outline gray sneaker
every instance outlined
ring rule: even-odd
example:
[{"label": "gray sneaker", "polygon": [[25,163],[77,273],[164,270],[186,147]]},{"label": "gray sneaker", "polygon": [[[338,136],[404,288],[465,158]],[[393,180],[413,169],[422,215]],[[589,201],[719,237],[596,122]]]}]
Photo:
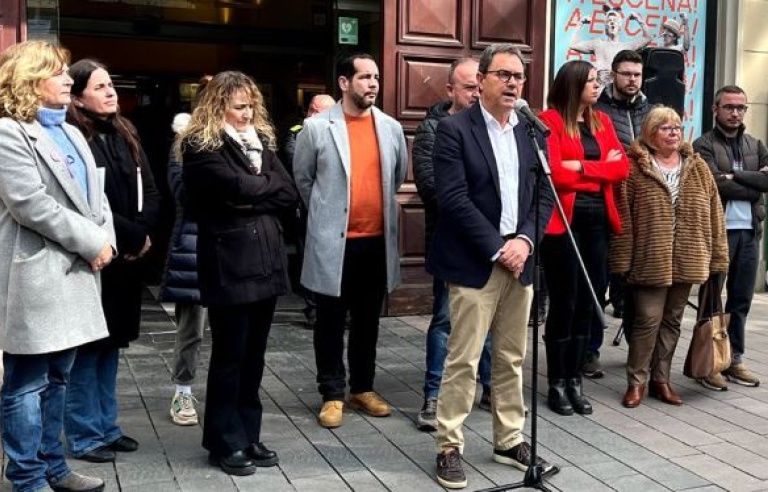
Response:
[{"label": "gray sneaker", "polygon": [[54,492],[100,492],[104,490],[104,483],[102,479],[79,474],[79,473],[73,471],[62,479],[55,483],[50,484]]},{"label": "gray sneaker", "polygon": [[422,431],[429,432],[435,431],[437,428],[436,412],[437,408],[437,397],[427,397],[425,400],[422,408],[417,417],[417,428]]},{"label": "gray sneaker", "polygon": [[587,352],[582,370],[583,375],[588,378],[593,379],[598,379],[603,377],[604,375],[602,366],[600,362],[600,357],[598,353]]},{"label": "gray sneaker", "polygon": [[[494,449],[493,454],[493,460],[498,463],[514,466],[522,471],[526,472],[531,464],[531,446],[526,442],[522,442],[512,448],[505,450]],[[559,467],[548,462],[539,456],[536,456],[536,464],[539,466],[541,475],[545,477],[556,474],[560,471]]]},{"label": "gray sneaker", "polygon": [[457,448],[451,448],[437,455],[436,466],[436,479],[439,484],[448,489],[456,489],[465,488],[468,484],[462,465],[461,455]]}]

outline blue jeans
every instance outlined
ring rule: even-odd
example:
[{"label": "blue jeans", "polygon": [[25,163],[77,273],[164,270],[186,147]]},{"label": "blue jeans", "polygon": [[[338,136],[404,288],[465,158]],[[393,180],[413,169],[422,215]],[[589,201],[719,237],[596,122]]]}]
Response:
[{"label": "blue jeans", "polygon": [[47,487],[49,481],[56,482],[67,476],[71,472],[65,461],[63,447],[59,439],[61,433],[67,383],[75,355],[76,348],[47,354],[25,355],[2,354],[5,370],[2,391],[2,402],[3,446],[9,460],[5,475],[13,485],[14,492],[34,491]]},{"label": "blue jeans", "polygon": [[747,230],[727,230],[730,260],[726,286],[727,292],[727,299],[724,312],[730,313],[730,320],[728,330],[732,351],[732,364],[740,364],[745,350],[745,332],[746,320],[750,310],[753,297],[759,258],[759,241],[754,229]]},{"label": "blue jeans", "polygon": [[[451,331],[449,301],[449,293],[446,283],[434,278],[433,283],[433,316],[427,332],[426,363],[424,390],[424,398],[430,398],[437,397],[442,377],[447,351],[447,342]],[[486,339],[478,369],[480,381],[485,391],[491,388],[491,339],[490,331]]]},{"label": "blue jeans", "polygon": [[119,348],[105,348],[86,345],[80,348],[72,368],[69,386],[67,391],[64,427],[69,451],[73,456],[78,457],[97,448],[111,444],[122,436],[122,430],[116,425],[117,413],[117,404],[115,392],[119,355]]}]

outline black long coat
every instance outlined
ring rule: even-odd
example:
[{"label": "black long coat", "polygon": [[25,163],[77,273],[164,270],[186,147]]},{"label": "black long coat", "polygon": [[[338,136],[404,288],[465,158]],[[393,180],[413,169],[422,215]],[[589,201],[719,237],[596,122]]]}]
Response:
[{"label": "black long coat", "polygon": [[[105,170],[105,190],[113,215],[119,256],[102,272],[102,301],[110,337],[94,343],[126,348],[129,342],[138,338],[139,333],[143,287],[143,260],[126,261],[125,255],[136,255],[143,249],[147,235],[153,240],[159,217],[160,199],[147,158],[142,150],[139,164],[133,157],[125,140],[106,125],[100,124],[89,144],[98,167]],[[142,211],[139,213],[139,173],[142,185]]]},{"label": "black long coat", "polygon": [[253,171],[249,160],[232,138],[225,134],[223,147],[214,151],[197,150],[188,145],[183,145],[183,178],[192,215],[198,222],[197,264],[202,303],[208,305],[228,305],[248,303],[284,294],[288,291],[287,258],[279,216],[295,208],[298,196],[295,186],[274,152],[265,148],[262,154],[261,172],[257,174]]}]

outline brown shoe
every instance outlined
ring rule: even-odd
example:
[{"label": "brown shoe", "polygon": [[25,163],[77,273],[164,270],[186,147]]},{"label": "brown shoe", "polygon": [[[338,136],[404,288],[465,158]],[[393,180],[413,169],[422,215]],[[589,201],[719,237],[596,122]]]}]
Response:
[{"label": "brown shoe", "polygon": [[652,381],[649,387],[649,396],[654,397],[665,403],[678,406],[682,404],[682,400],[678,394],[677,394],[668,383]]},{"label": "brown shoe", "polygon": [[352,394],[351,393],[348,401],[349,408],[363,411],[367,414],[374,417],[385,417],[391,415],[391,410],[388,404],[382,400],[380,396],[372,391],[360,393]]},{"label": "brown shoe", "polygon": [[630,408],[634,408],[640,405],[643,399],[645,391],[645,385],[643,384],[641,385],[629,385],[625,394],[622,401],[623,406]]},{"label": "brown shoe", "polygon": [[342,424],[343,409],[344,405],[343,401],[338,400],[324,401],[324,403],[318,417],[318,423],[325,428],[335,428],[341,426]]}]

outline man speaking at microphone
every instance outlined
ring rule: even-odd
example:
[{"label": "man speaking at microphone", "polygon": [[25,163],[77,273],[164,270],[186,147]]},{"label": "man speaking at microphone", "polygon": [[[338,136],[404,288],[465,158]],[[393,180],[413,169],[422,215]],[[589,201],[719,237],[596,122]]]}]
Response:
[{"label": "man speaking at microphone", "polygon": [[[520,52],[512,44],[494,44],[482,53],[477,76],[481,91],[479,102],[463,112],[444,118],[438,126],[433,157],[438,204],[440,212],[428,265],[429,273],[448,282],[452,331],[448,343],[448,352],[437,406],[437,482],[447,488],[464,488],[467,484],[461,460],[464,444],[462,427],[474,401],[476,372],[488,329],[492,332],[492,398],[494,461],[526,470],[531,463],[530,446],[523,439],[524,413],[522,370],[527,338],[527,324],[532,297],[534,237],[542,237],[553,207],[552,191],[541,180],[538,229],[536,234],[535,176],[536,152],[529,138],[527,125],[512,108],[522,93],[525,80],[524,64]],[[544,475],[556,472],[557,468],[538,457],[537,461]],[[537,135],[540,146],[545,146],[542,135]]]}]

